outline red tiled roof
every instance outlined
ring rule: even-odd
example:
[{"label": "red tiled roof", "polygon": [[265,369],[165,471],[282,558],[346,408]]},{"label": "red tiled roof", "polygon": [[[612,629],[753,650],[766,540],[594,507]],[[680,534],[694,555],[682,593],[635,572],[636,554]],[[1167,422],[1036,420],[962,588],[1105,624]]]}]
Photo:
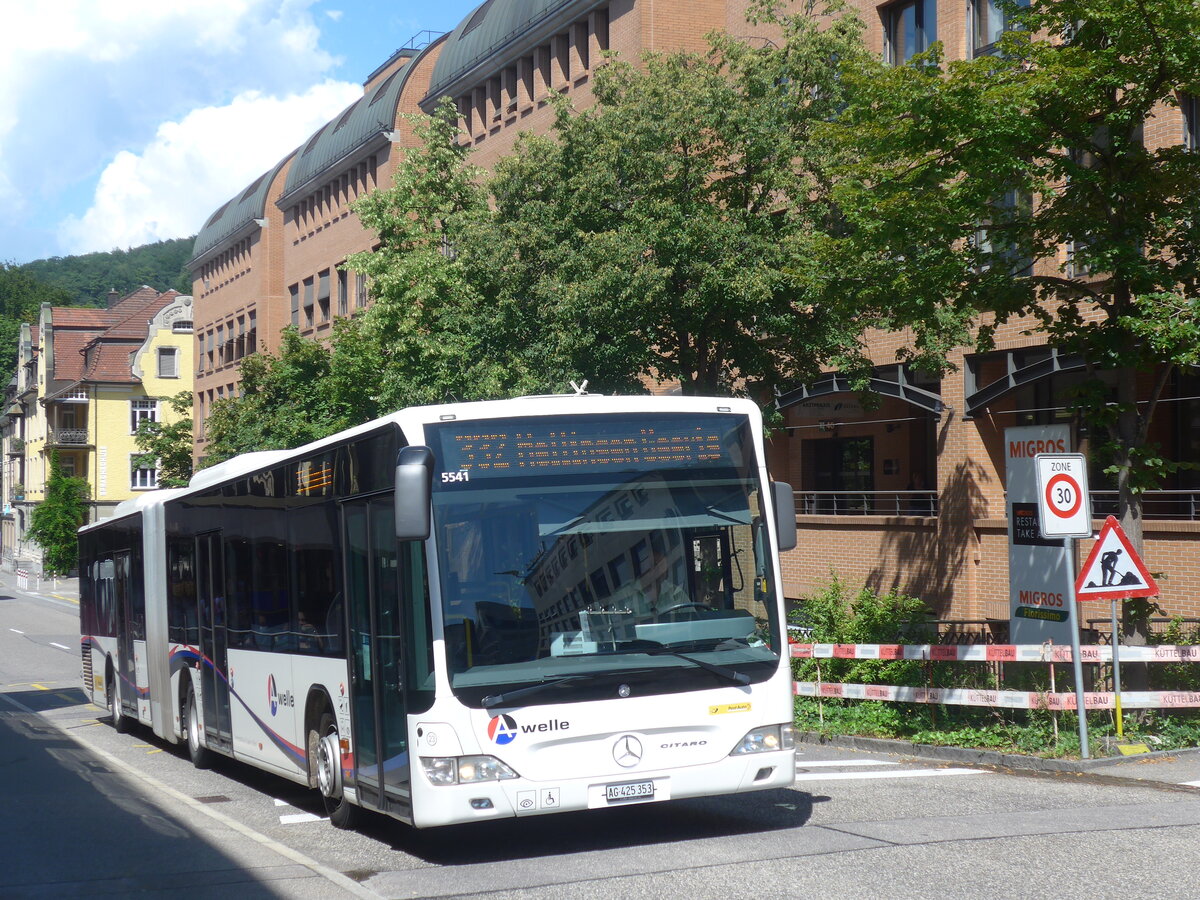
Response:
[{"label": "red tiled roof", "polygon": [[131,356],[148,336],[148,322],[181,294],[174,289],[161,293],[146,285],[124,297],[109,309],[92,309],[73,307],[54,307],[53,313],[55,348],[55,389],[59,390],[81,381],[134,384],[138,382],[131,372]]}]

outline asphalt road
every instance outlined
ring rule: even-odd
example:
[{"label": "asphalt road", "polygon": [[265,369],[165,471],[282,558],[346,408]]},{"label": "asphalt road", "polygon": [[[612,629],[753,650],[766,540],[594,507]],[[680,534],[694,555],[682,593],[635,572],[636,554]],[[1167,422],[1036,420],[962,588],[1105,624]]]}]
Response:
[{"label": "asphalt road", "polygon": [[589,898],[861,897],[874,893],[892,897],[1194,897],[1200,831],[1200,790],[1175,784],[1075,775],[1031,776],[821,747],[803,748],[793,789],[417,832],[376,816],[354,832],[339,832],[321,818],[317,796],[282,780],[233,763],[198,772],[181,751],[140,728],[120,736],[109,727],[105,711],[84,702],[79,686],[78,630],[70,595],[40,597],[0,587],[0,785],[4,785],[0,897],[152,896]]}]

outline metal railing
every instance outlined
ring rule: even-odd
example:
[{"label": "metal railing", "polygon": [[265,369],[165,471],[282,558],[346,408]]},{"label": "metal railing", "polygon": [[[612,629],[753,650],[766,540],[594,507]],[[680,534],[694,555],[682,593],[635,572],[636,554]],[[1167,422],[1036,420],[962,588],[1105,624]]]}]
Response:
[{"label": "metal railing", "polygon": [[797,512],[802,515],[837,515],[936,516],[938,511],[938,492],[926,490],[906,490],[898,491],[795,491]]},{"label": "metal railing", "polygon": [[88,442],[88,433],[86,428],[58,428],[49,430],[48,443],[52,444],[67,445],[86,445]]},{"label": "metal railing", "polygon": [[[939,507],[938,491],[916,490],[894,491],[842,491],[795,491],[797,513],[801,515],[832,515],[937,516]],[[1142,493],[1142,514],[1144,519],[1200,521],[1200,490],[1156,490]],[[1093,514],[1097,519],[1118,513],[1118,491],[1091,491]]]},{"label": "metal railing", "polygon": [[[1178,490],[1153,490],[1142,493],[1142,519],[1170,519],[1192,521],[1200,520],[1200,491]],[[1093,516],[1101,518],[1111,515],[1116,515],[1118,511],[1118,491],[1089,491],[1092,500]]]}]

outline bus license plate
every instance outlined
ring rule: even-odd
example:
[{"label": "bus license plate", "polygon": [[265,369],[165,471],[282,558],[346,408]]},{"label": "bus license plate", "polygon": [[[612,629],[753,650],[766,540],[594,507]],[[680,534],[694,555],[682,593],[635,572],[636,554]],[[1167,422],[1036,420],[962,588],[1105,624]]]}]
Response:
[{"label": "bus license plate", "polygon": [[610,802],[637,799],[653,798],[654,794],[654,781],[641,782],[606,785],[606,799]]}]

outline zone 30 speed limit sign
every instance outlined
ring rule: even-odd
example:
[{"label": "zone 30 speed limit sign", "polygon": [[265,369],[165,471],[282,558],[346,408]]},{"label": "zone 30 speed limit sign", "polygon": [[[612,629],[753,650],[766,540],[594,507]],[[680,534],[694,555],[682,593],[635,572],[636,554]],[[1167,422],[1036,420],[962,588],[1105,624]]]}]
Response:
[{"label": "zone 30 speed limit sign", "polygon": [[1088,537],[1092,534],[1090,496],[1088,490],[1086,463],[1083,454],[1038,454],[1035,459],[1039,508],[1039,519],[1042,536],[1048,538],[1075,537]]}]

